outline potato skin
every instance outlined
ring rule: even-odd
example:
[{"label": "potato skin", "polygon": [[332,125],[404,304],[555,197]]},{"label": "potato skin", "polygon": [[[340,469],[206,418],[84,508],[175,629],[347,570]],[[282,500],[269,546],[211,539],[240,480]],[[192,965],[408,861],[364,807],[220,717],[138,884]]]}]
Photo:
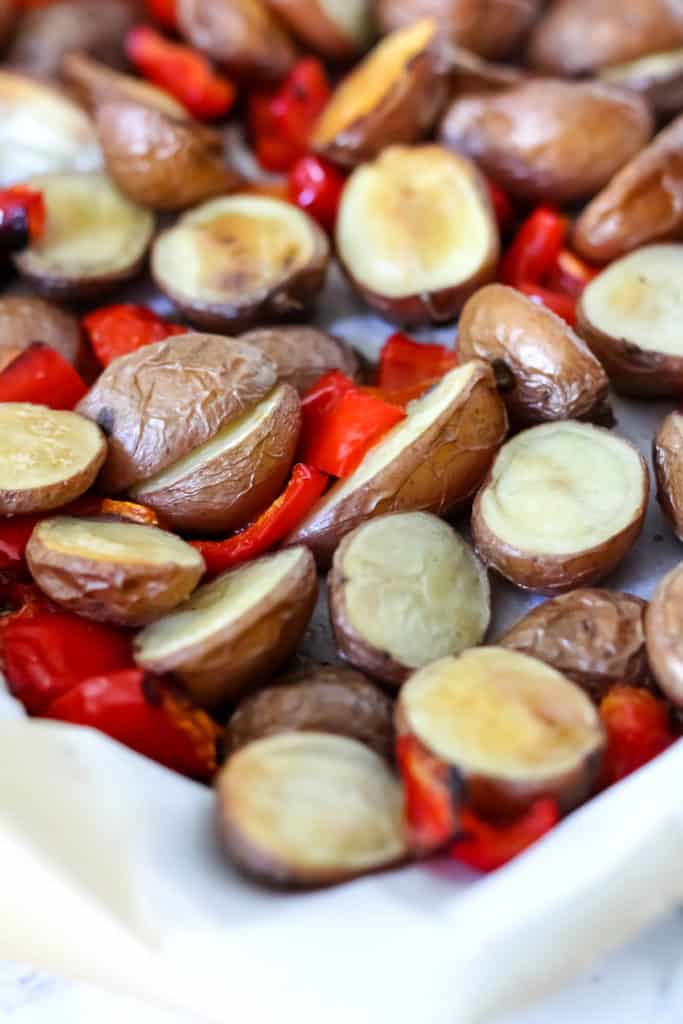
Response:
[{"label": "potato skin", "polygon": [[[650,140],[654,130],[653,118],[644,100],[623,90],[597,82],[570,82],[537,78],[497,92],[483,92],[456,97],[441,123],[440,136],[442,143],[476,160],[482,169],[514,196],[522,200],[563,203],[591,197]],[[533,122],[533,132],[526,129]]]},{"label": "potato skin", "polygon": [[622,338],[615,338],[601,331],[588,319],[581,299],[577,308],[577,331],[604,367],[612,385],[618,393],[629,396],[650,398],[676,396],[683,391],[683,357],[648,351]]},{"label": "potato skin", "polygon": [[677,537],[683,541],[683,417],[678,411],[673,411],[665,418],[654,440],[653,453],[653,461],[657,485],[657,497],[664,513],[671,523]]},{"label": "potato skin", "polygon": [[645,623],[647,651],[651,667],[658,683],[665,695],[679,708],[683,708],[683,564],[680,564],[659,582],[646,613]]},{"label": "potato skin", "polygon": [[79,323],[76,317],[68,312],[37,297],[11,296],[0,297],[0,369],[4,368],[8,363],[33,342],[39,341],[53,348],[77,369],[82,367],[87,357]]},{"label": "potato skin", "polygon": [[364,32],[355,37],[344,31],[343,26],[330,17],[320,0],[268,0],[270,8],[276,12],[295,36],[299,37],[306,46],[332,61],[346,61],[352,59],[370,43],[372,34],[371,0],[365,0],[367,8],[367,24]]},{"label": "potato skin", "polygon": [[169,116],[187,121],[192,119],[185,108],[167,92],[153,85],[146,80],[122,73],[93,59],[83,52],[74,52],[66,56],[62,63],[61,72],[64,79],[84,107],[92,112],[99,104],[109,100],[129,101],[156,110]]},{"label": "potato skin", "polygon": [[347,344],[324,331],[312,326],[281,325],[272,327],[258,328],[241,335],[240,340],[256,347],[275,364],[280,382],[290,383],[302,396],[328,371],[337,369],[355,381],[359,375],[359,361],[352,348]]}]

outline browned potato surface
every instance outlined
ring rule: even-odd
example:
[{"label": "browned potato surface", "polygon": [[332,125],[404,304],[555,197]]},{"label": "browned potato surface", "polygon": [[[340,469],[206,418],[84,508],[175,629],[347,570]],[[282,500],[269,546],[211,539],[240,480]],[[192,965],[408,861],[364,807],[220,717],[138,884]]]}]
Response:
[{"label": "browned potato surface", "polygon": [[680,564],[659,582],[646,614],[646,639],[649,661],[657,681],[667,697],[679,708],[683,707],[683,564]]},{"label": "browned potato surface", "polygon": [[62,64],[62,74],[68,84],[88,109],[94,109],[99,103],[109,100],[127,101],[155,109],[169,116],[187,120],[189,116],[185,108],[167,92],[140,78],[119,72],[95,60],[80,51],[67,55]]},{"label": "browned potato surface", "polygon": [[466,303],[459,322],[458,349],[461,363],[474,358],[483,359],[493,365],[511,420],[516,424],[527,425],[540,422],[567,419],[602,419],[608,411],[608,379],[601,365],[585,344],[563,320],[546,307],[538,306],[522,293],[503,285],[493,284],[478,291]]},{"label": "browned potato surface", "polygon": [[291,384],[301,394],[305,394],[326,372],[337,369],[354,380],[359,373],[358,360],[352,348],[344,342],[315,327],[307,326],[282,325],[268,328],[257,328],[240,336],[240,340],[256,347],[276,365],[279,381]]},{"label": "browned potato surface", "polygon": [[642,530],[649,493],[649,478],[643,458],[630,443],[601,428],[570,420],[540,425],[520,433],[504,445],[493,464],[489,477],[477,495],[472,516],[473,536],[477,550],[486,563],[518,586],[554,595],[603,579],[628,553]]},{"label": "browned potato surface", "polygon": [[657,433],[654,443],[653,461],[657,483],[657,496],[662,509],[669,519],[678,538],[683,540],[683,415],[674,410],[666,417]]},{"label": "browned potato surface", "polygon": [[605,69],[601,73],[600,78],[604,81],[630,90],[644,97],[655,112],[663,117],[677,115],[683,108],[683,49],[680,48],[650,55]]},{"label": "browned potato surface", "polygon": [[270,8],[279,14],[288,27],[307,46],[331,60],[347,60],[364,51],[372,40],[373,34],[372,0],[268,0]]},{"label": "browned potato surface", "polygon": [[77,318],[66,311],[37,297],[19,296],[0,297],[0,370],[4,367],[33,342],[39,341],[55,349],[73,366],[79,367],[83,357],[83,339]]},{"label": "browned potato surface", "polygon": [[429,145],[411,148],[394,146],[384,151],[377,161],[354,170],[342,196],[336,230],[338,255],[354,287],[368,303],[389,318],[405,324],[419,325],[453,320],[471,293],[494,278],[499,252],[498,231],[484,181],[472,162],[439,146]]}]

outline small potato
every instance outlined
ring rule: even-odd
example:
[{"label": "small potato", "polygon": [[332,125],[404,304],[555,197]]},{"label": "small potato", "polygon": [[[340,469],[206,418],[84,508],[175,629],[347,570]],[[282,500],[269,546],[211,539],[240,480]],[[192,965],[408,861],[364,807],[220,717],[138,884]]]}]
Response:
[{"label": "small potato", "polygon": [[268,0],[270,7],[279,15],[289,28],[306,46],[333,61],[350,59],[366,50],[373,37],[372,0]]},{"label": "small potato", "polygon": [[256,347],[276,365],[279,381],[291,384],[300,394],[304,394],[328,371],[338,369],[348,377],[356,379],[359,373],[358,359],[349,345],[317,328],[303,326],[282,326],[255,329],[240,336],[240,340]]},{"label": "small potato", "polygon": [[118,72],[80,52],[68,54],[62,64],[62,76],[85,107],[92,111],[102,102],[116,100],[127,101],[151,108],[172,117],[189,120],[189,116],[185,108],[167,92],[142,79]]},{"label": "small potato", "polygon": [[657,433],[654,443],[653,461],[657,483],[657,496],[662,509],[672,524],[677,537],[683,541],[683,414],[673,410],[665,419]]},{"label": "small potato", "polygon": [[683,562],[659,581],[646,614],[646,642],[649,661],[657,681],[663,692],[676,707],[683,708]]},{"label": "small potato", "polygon": [[512,627],[499,641],[500,646],[534,657],[556,669],[578,684],[598,703],[613,685],[619,683],[635,686],[647,685],[651,679],[645,646],[644,622],[647,602],[629,594],[597,589],[579,589],[545,602],[532,610]]},{"label": "small potato", "polygon": [[455,654],[482,641],[490,621],[490,591],[486,571],[469,547],[448,524],[428,513],[417,512],[378,517],[363,524],[346,536],[336,551],[328,583],[331,622],[339,651],[352,665],[393,686],[400,686],[413,671],[439,658]]},{"label": "small potato", "polygon": [[375,685],[358,672],[336,665],[313,665],[288,675],[274,685],[244,699],[229,719],[226,734],[226,750],[233,752],[258,739],[284,732],[300,731],[329,733],[349,737],[367,745],[388,761],[392,761],[394,744],[393,701]]},{"label": "small potato", "polygon": [[632,91],[643,97],[658,116],[665,117],[673,116],[683,111],[683,49],[679,48],[647,56],[622,64],[604,69],[599,76],[603,81]]},{"label": "small potato", "polygon": [[45,594],[62,607],[91,619],[127,626],[141,626],[154,621],[169,612],[189,596],[205,571],[204,561],[199,552],[174,535],[151,526],[62,516],[40,522],[29,539],[26,554],[31,576]]},{"label": "small potato", "polygon": [[183,682],[197,703],[212,710],[220,710],[275,674],[294,652],[313,612],[317,594],[317,577],[312,556],[306,548],[296,547],[260,558],[220,576],[214,581],[199,588],[188,601],[172,613],[144,629],[135,640],[135,660],[140,667],[159,674],[171,672]]},{"label": "small potato", "polygon": [[507,89],[456,96],[441,124],[440,137],[443,144],[474,159],[482,169],[514,196],[522,200],[564,203],[591,197],[610,181],[613,175],[645,146],[654,132],[653,120],[645,100],[624,90],[596,82],[570,82],[548,79],[538,79],[520,83]]},{"label": "small potato", "polygon": [[468,300],[461,315],[458,332],[458,350],[461,363],[476,358],[489,362],[501,379],[501,391],[512,422],[521,425],[567,419],[604,419],[608,411],[608,379],[600,363],[570,327],[548,308],[537,305],[519,291],[494,283],[480,290]]},{"label": "small potato", "polygon": [[370,519],[391,512],[427,511],[442,515],[468,498],[480,484],[507,432],[507,416],[490,368],[482,361],[474,361],[450,372],[427,394],[409,405],[407,417],[371,448],[351,475],[335,484],[318,502],[307,517],[287,540],[291,544],[304,544],[312,549],[321,567],[327,567],[338,544],[346,534]]},{"label": "small potato", "polygon": [[615,568],[632,547],[642,530],[649,493],[649,478],[644,460],[630,443],[604,429],[570,420],[544,424],[522,432],[504,445],[474,503],[472,521],[474,544],[486,564],[520,587],[552,595],[597,582]]},{"label": "small potato", "polygon": [[35,340],[41,342],[55,349],[72,365],[79,369],[85,358],[83,339],[77,318],[64,310],[37,297],[17,296],[5,296],[0,299],[0,371]]},{"label": "small potato", "polygon": [[357,292],[384,316],[401,323],[415,325],[452,321],[473,291],[494,278],[499,252],[499,234],[484,181],[472,161],[434,145],[409,148],[395,146],[386,150],[377,161],[354,170],[342,196],[335,232],[339,257]]}]

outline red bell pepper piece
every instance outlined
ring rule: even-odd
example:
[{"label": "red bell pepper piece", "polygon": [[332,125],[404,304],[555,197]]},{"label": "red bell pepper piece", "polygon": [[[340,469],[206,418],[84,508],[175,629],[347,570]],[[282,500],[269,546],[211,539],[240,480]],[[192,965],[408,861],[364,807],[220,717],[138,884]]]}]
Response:
[{"label": "red bell pepper piece", "polygon": [[289,172],[297,161],[308,153],[311,134],[316,123],[331,95],[330,85],[323,64],[315,58],[305,58],[298,62],[281,85],[276,90],[255,92],[250,96],[248,106],[248,121],[251,139],[258,161],[264,169],[276,172]]},{"label": "red bell pepper piece", "polygon": [[547,279],[547,285],[550,289],[563,293],[576,299],[580,297],[585,287],[599,273],[599,269],[586,263],[568,249],[563,248],[558,256],[555,267],[551,271]]},{"label": "red bell pepper piece", "polygon": [[58,410],[71,410],[87,392],[87,386],[73,367],[54,349],[40,342],[33,342],[0,372],[0,402],[29,402],[48,406]]},{"label": "red bell pepper piece", "polygon": [[176,0],[145,0],[146,9],[149,16],[165,28],[173,30],[177,27],[176,6]]},{"label": "red bell pepper piece", "polygon": [[404,735],[398,737],[396,747],[397,765],[404,784],[404,812],[409,845],[416,852],[426,854],[433,852],[452,839],[458,828],[459,820],[454,809],[459,795],[454,793],[448,769],[444,763],[429,753],[415,737]]},{"label": "red bell pepper piece", "polygon": [[515,236],[503,258],[500,271],[500,278],[503,283],[516,287],[524,283],[541,283],[556,263],[564,243],[567,232],[567,220],[552,208],[545,206],[538,206],[524,222]]},{"label": "red bell pepper piece", "polygon": [[499,185],[491,179],[486,179],[488,189],[491,201],[498,226],[501,233],[507,230],[512,224],[514,217],[514,210],[512,202],[506,191]]},{"label": "red bell pepper piece", "polygon": [[558,823],[560,817],[557,802],[549,797],[536,800],[523,815],[511,823],[493,824],[484,821],[468,809],[462,811],[460,817],[461,838],[457,839],[450,850],[450,856],[462,863],[482,871],[491,871],[503,866],[547,833]]},{"label": "red bell pepper piece", "polygon": [[338,370],[332,370],[324,374],[309,390],[302,398],[301,403],[302,408],[303,434],[317,430],[322,419],[339,400],[344,393],[354,390],[356,386],[351,379]]},{"label": "red bell pepper piece", "polygon": [[313,467],[298,463],[293,468],[290,480],[284,492],[249,526],[242,531],[222,541],[199,541],[192,544],[203,555],[209,576],[214,576],[264,554],[286,537],[305,517],[325,489],[327,482],[326,476]]},{"label": "red bell pepper piece", "polygon": [[208,60],[200,53],[187,46],[169,41],[154,29],[146,26],[140,26],[130,30],[126,37],[125,48],[127,57],[147,79],[170,93],[184,105],[191,114],[200,119],[213,119],[225,115],[234,103],[236,92],[232,83],[214,72]]},{"label": "red bell pepper piece", "polygon": [[608,786],[619,781],[646,764],[665,750],[676,740],[670,725],[667,703],[644,689],[619,684],[610,688],[600,705],[600,715],[607,734],[607,747],[603,761],[602,786]]},{"label": "red bell pepper piece", "polygon": [[25,550],[33,530],[42,517],[35,515],[27,515],[9,519],[0,520],[0,571],[23,575],[27,570],[25,560]]},{"label": "red bell pepper piece", "polygon": [[114,359],[132,352],[151,343],[161,341],[170,336],[186,333],[188,328],[164,320],[147,307],[129,304],[115,304],[98,309],[84,317],[82,323],[96,356],[103,367],[107,367]]},{"label": "red bell pepper piece", "polygon": [[342,478],[351,474],[371,447],[377,443],[391,428],[406,417],[405,410],[356,388],[345,392],[326,414],[321,418],[317,432],[304,437],[303,460],[332,476]]},{"label": "red bell pepper piece", "polygon": [[385,343],[380,354],[378,385],[381,390],[401,390],[405,388],[413,388],[424,383],[425,388],[443,376],[457,365],[457,357],[454,352],[436,344],[422,344],[412,340],[402,333],[395,333]]},{"label": "red bell pepper piece", "polygon": [[42,193],[23,185],[17,185],[10,188],[0,191],[0,243],[5,251],[17,251],[23,249],[31,242],[40,238],[44,231],[46,220],[46,210]]},{"label": "red bell pepper piece", "polygon": [[576,321],[576,299],[560,292],[551,290],[538,284],[524,283],[517,286],[517,290],[526,295],[537,304],[549,308],[573,327]]},{"label": "red bell pepper piece", "polygon": [[288,182],[290,201],[305,211],[317,221],[324,230],[331,232],[335,225],[339,206],[346,181],[345,176],[331,164],[314,155],[309,154],[298,160],[291,169]]}]

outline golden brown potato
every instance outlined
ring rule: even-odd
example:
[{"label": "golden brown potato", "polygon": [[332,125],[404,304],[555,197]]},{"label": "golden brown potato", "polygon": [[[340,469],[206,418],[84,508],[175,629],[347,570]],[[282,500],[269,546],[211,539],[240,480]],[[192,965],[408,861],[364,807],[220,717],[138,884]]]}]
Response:
[{"label": "golden brown potato", "polygon": [[647,652],[652,669],[659,685],[667,697],[679,708],[683,707],[683,562],[659,581],[646,614],[646,636]]},{"label": "golden brown potato", "polygon": [[387,317],[400,323],[419,325],[451,321],[456,316],[469,296],[479,287],[494,279],[499,252],[499,236],[485,183],[472,162],[439,146],[427,145],[416,147],[389,147],[376,162],[356,169],[349,179],[340,204],[336,230],[338,255],[354,287],[370,305]]},{"label": "golden brown potato", "polygon": [[495,92],[487,91],[455,97],[441,124],[440,137],[443,144],[474,159],[484,171],[514,196],[524,200],[563,203],[594,196],[628,160],[635,156],[651,138],[654,128],[652,116],[645,101],[627,91],[598,82],[568,82],[550,79],[535,79]]},{"label": "golden brown potato", "polygon": [[183,682],[197,703],[211,709],[221,709],[273,676],[294,652],[309,621],[316,601],[317,579],[313,558],[306,548],[296,547],[257,559],[220,576],[214,581],[199,588],[192,597],[175,611],[144,629],[135,640],[135,660],[142,668],[157,673],[171,672]]},{"label": "golden brown potato", "polygon": [[256,347],[275,364],[280,382],[290,383],[302,396],[328,371],[338,369],[351,379],[357,379],[359,372],[358,360],[352,348],[344,342],[315,327],[284,325],[267,328],[257,328],[240,336],[240,340]]},{"label": "golden brown potato", "polygon": [[644,97],[655,113],[663,117],[674,116],[683,110],[683,49],[680,48],[650,55],[605,69],[601,72],[600,77],[604,82],[628,89]]},{"label": "golden brown potato", "polygon": [[141,626],[154,621],[172,610],[189,596],[205,571],[204,561],[199,552],[176,536],[152,526],[60,516],[40,522],[29,539],[26,555],[31,575],[43,592],[60,606],[91,619],[127,626]]},{"label": "golden brown potato", "polygon": [[578,589],[538,605],[506,632],[498,643],[502,646],[536,658],[556,669],[578,684],[599,703],[613,684],[622,683],[637,686],[647,685],[651,680],[645,645],[644,621],[647,602],[629,594],[597,589]]},{"label": "golden brown potato", "polygon": [[683,245],[669,244],[643,247],[616,261],[600,273],[585,290],[578,307],[577,330],[601,362],[616,389],[625,394],[652,396],[677,396],[683,391],[683,334],[678,315],[683,276]]},{"label": "golden brown potato", "polygon": [[427,135],[446,101],[448,92],[447,63],[437,43],[437,24],[427,19],[383,39],[337,88],[315,127],[311,145],[323,156],[344,166],[356,166],[379,155],[387,145],[416,142]]},{"label": "golden brown potato", "polygon": [[229,720],[226,732],[226,750],[233,752],[256,740],[278,733],[296,731],[331,733],[354,739],[370,747],[387,760],[392,760],[394,744],[393,701],[374,684],[354,670],[336,665],[312,665],[283,677],[273,685],[241,701]]},{"label": "golden brown potato", "polygon": [[638,538],[643,525],[649,493],[649,478],[644,460],[630,443],[602,428],[569,420],[539,425],[517,435],[503,446],[494,462],[488,478],[477,495],[473,509],[472,523],[474,543],[483,561],[519,587],[553,595],[600,581],[623,559]]},{"label": "golden brown potato", "polygon": [[657,486],[657,497],[662,509],[672,524],[677,537],[683,541],[683,415],[674,410],[666,417],[657,433],[654,443],[653,459]]},{"label": "golden brown potato", "polygon": [[116,71],[81,52],[74,52],[65,57],[62,66],[62,74],[67,83],[85,107],[93,111],[99,103],[110,100],[122,100],[152,108],[171,117],[188,119],[189,115],[184,107],[167,92],[142,79]]},{"label": "golden brown potato", "polygon": [[308,516],[288,539],[288,543],[309,545],[322,567],[329,566],[335,548],[345,535],[367,520],[391,512],[428,511],[440,516],[467,499],[479,486],[507,432],[507,419],[504,405],[497,392],[491,369],[482,361],[474,361],[450,372],[425,396],[409,405],[407,417],[371,448],[351,475],[335,484],[319,501]]},{"label": "golden brown potato", "polygon": [[373,37],[372,0],[268,0],[269,5],[282,19],[293,33],[309,48],[332,60],[348,60],[367,49]]},{"label": "golden brown potato", "polygon": [[55,349],[72,365],[79,368],[85,360],[83,339],[78,319],[66,311],[37,297],[19,296],[5,296],[0,299],[0,371],[33,342],[39,341]]}]

